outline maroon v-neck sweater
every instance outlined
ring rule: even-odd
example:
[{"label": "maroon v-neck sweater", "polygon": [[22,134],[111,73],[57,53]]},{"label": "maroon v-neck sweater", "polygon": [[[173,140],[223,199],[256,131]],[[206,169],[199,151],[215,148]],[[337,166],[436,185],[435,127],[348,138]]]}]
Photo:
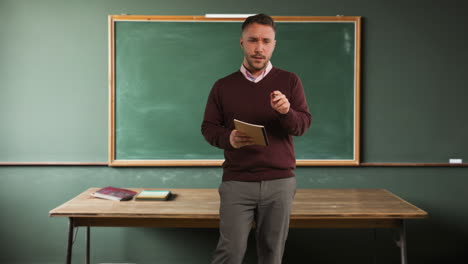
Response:
[{"label": "maroon v-neck sweater", "polygon": [[[274,67],[267,76],[258,83],[250,82],[238,71],[219,80],[215,83],[209,95],[201,128],[203,135],[210,144],[224,150],[225,161],[223,165],[224,170],[223,181],[233,180],[244,181],[260,181],[291,177],[294,177],[295,156],[292,136],[299,136],[305,133],[311,122],[311,118],[300,79],[294,74]],[[229,139],[230,134],[234,127],[233,118],[246,122],[265,126],[268,137],[269,145],[265,147],[256,145],[246,146],[235,150],[231,145]],[[286,96],[291,104],[289,112],[283,115],[275,111],[270,104],[270,94],[277,89]]]}]

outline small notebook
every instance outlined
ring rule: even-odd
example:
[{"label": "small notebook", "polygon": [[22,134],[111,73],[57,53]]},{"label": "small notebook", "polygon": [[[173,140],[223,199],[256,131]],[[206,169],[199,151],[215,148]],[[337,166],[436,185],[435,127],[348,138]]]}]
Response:
[{"label": "small notebook", "polygon": [[171,191],[167,190],[142,190],[135,196],[135,200],[138,201],[164,201],[169,199],[171,195]]},{"label": "small notebook", "polygon": [[265,127],[261,125],[252,124],[235,119],[234,120],[235,129],[246,134],[252,138],[255,144],[263,146],[268,146],[268,138],[267,136]]}]

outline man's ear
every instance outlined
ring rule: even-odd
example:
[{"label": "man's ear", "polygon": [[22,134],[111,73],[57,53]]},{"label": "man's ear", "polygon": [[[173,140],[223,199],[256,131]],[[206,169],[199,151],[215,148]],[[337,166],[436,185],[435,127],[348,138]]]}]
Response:
[{"label": "man's ear", "polygon": [[242,49],[243,47],[243,41],[241,36],[240,41],[240,45]]}]

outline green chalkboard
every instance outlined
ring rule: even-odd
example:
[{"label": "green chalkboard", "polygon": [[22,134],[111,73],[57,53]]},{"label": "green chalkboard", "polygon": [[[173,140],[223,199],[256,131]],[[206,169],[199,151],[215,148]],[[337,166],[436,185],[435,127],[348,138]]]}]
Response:
[{"label": "green chalkboard", "polygon": [[[241,20],[213,20],[200,18],[172,17],[157,17],[110,16],[110,60],[111,118],[109,159],[111,166],[130,165],[220,165],[223,158],[223,151],[208,144],[201,134],[200,127],[207,97],[214,82],[218,79],[238,70],[243,59],[239,44]],[[272,60],[274,66],[296,73],[302,80],[312,117],[312,126],[304,136],[294,138],[298,165],[349,164],[359,164],[359,17],[306,18],[277,17],[277,44]]]}]

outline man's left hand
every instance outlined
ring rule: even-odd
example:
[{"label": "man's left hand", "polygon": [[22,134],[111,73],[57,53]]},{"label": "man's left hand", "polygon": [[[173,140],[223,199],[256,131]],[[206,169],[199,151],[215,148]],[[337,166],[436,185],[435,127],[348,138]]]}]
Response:
[{"label": "man's left hand", "polygon": [[289,112],[290,106],[289,100],[286,97],[286,96],[279,91],[278,90],[273,92],[272,92],[270,96],[271,96],[270,100],[271,106],[274,110],[282,114],[286,114]]}]

